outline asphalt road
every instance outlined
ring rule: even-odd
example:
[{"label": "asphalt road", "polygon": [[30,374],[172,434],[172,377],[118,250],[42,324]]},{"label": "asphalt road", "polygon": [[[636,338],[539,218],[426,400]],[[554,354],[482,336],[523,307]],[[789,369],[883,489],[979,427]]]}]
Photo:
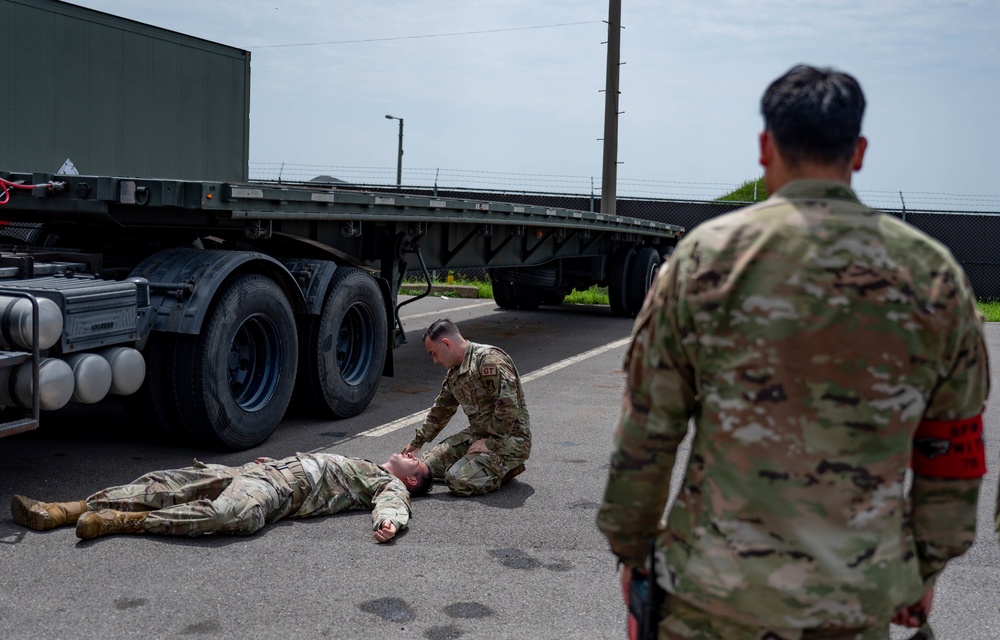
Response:
[{"label": "asphalt road", "polygon": [[[623,638],[624,619],[613,559],[593,522],[604,484],[622,386],[621,360],[632,321],[612,317],[606,308],[567,305],[535,312],[501,311],[489,301],[429,298],[404,307],[403,318],[410,342],[396,351],[396,377],[384,379],[372,405],[358,418],[332,422],[291,414],[265,446],[233,454],[157,442],[117,406],[81,407],[44,415],[41,429],[0,441],[0,639],[125,638],[421,638],[432,640],[463,638]],[[38,534],[15,526],[5,508],[14,492],[48,500],[80,499],[99,488],[125,482],[149,470],[186,466],[194,459],[236,465],[264,454],[280,458],[298,451],[333,451],[380,462],[409,442],[417,416],[431,405],[444,373],[424,353],[419,335],[437,317],[451,317],[470,339],[500,345],[513,356],[521,372],[532,419],[534,446],[526,472],[493,495],[457,500],[438,484],[429,496],[415,500],[411,529],[384,546],[372,542],[368,512],[280,522],[251,537],[170,538],[145,536],[113,536],[78,542],[71,527]],[[981,498],[980,542],[942,575],[932,620],[940,640],[993,640],[1000,637],[1000,554],[991,528],[998,465],[993,464]],[[999,459],[1000,413],[992,408],[987,414],[989,460]],[[991,353],[1000,354],[1000,326],[987,329]],[[460,411],[444,435],[466,424]],[[894,628],[893,640],[909,636]],[[993,355],[994,381],[1000,357]]]}]

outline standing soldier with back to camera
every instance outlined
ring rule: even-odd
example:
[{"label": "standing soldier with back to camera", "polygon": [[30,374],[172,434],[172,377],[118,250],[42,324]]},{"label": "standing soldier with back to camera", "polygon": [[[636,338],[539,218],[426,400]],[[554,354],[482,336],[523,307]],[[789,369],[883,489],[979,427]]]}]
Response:
[{"label": "standing soldier with back to camera", "polygon": [[[852,172],[860,169],[868,141],[859,135],[865,101],[856,79],[836,71],[797,65],[768,86],[761,103],[765,127],[758,140],[769,200],[702,223],[684,238],[657,279],[638,318],[626,362],[627,381],[605,496],[596,521],[626,570],[644,566],[654,537],[656,578],[667,594],[659,625],[660,639],[880,640],[889,638],[889,623],[921,627],[930,611],[935,581],[948,561],[964,553],[973,542],[979,486],[985,468],[981,421],[989,383],[981,319],[967,277],[946,248],[900,220],[863,206],[849,186]],[[690,425],[694,435],[683,481],[664,528],[660,527],[674,460]],[[907,469],[912,467],[912,485],[907,492]]]}]

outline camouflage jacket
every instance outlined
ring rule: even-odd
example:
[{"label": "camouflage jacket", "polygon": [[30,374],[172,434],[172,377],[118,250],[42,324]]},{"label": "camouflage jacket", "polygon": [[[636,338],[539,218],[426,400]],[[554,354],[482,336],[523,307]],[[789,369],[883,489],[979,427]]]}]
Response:
[{"label": "camouflage jacket", "polygon": [[385,520],[391,521],[399,531],[406,528],[411,514],[410,495],[403,482],[379,465],[369,461],[340,455],[319,453],[309,454],[298,453],[293,457],[280,461],[288,463],[296,459],[303,461],[310,487],[309,492],[301,506],[291,517],[301,518],[333,514],[347,510],[364,509],[372,511],[373,530],[377,530]]},{"label": "camouflage jacket", "polygon": [[528,458],[531,444],[530,421],[518,373],[511,358],[498,347],[468,341],[462,363],[448,370],[445,380],[433,406],[412,441],[413,446],[420,447],[433,440],[447,424],[460,405],[469,420],[469,430],[476,439],[484,438],[490,450],[505,457]]},{"label": "camouflage jacket", "polygon": [[[605,496],[597,520],[613,551],[629,566],[640,566],[648,555],[649,541],[658,536],[656,557],[660,583],[675,595],[712,614],[774,629],[885,624],[897,607],[915,602],[948,560],[966,551],[974,536],[979,480],[943,480],[917,475],[908,494],[904,488],[916,428],[922,420],[956,420],[982,413],[990,382],[981,321],[967,277],[946,248],[898,219],[864,207],[846,184],[824,181],[794,181],[762,203],[705,222],[686,235],[661,271],[637,319],[625,364],[627,380]],[[694,436],[683,482],[663,530],[661,523],[672,467],[690,423]]]}]

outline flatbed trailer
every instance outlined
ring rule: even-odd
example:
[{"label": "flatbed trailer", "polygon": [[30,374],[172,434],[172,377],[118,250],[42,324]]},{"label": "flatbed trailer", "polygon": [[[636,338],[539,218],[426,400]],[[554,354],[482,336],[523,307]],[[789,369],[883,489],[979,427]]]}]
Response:
[{"label": "flatbed trailer", "polygon": [[[27,412],[58,408],[72,401],[89,403],[117,393],[145,423],[172,437],[234,449],[254,447],[271,435],[291,402],[319,414],[340,419],[358,414],[370,403],[382,376],[393,373],[392,350],[406,341],[399,315],[398,292],[405,273],[418,271],[429,281],[429,270],[487,268],[499,307],[536,310],[543,303],[559,303],[569,290],[607,285],[615,314],[635,315],[663,258],[684,231],[674,225],[591,212],[494,202],[355,191],[308,183],[226,182],[0,172],[0,304],[6,292],[45,301],[45,308],[14,319],[41,319],[40,329],[13,332],[0,323],[8,353],[21,354],[9,368],[0,357],[0,404]],[[25,417],[16,416],[0,427],[0,435],[26,430]],[[32,367],[30,355],[35,348],[42,354]]]}]

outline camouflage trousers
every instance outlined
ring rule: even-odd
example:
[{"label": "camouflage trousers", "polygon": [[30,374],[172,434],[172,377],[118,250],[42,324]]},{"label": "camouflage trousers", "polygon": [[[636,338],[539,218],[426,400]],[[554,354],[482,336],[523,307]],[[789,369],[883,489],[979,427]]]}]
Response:
[{"label": "camouflage trousers", "polygon": [[450,491],[460,496],[480,495],[491,492],[500,487],[504,478],[509,470],[525,462],[526,457],[505,457],[495,453],[466,454],[469,446],[480,438],[467,430],[463,430],[434,446],[423,458],[435,480],[444,481],[448,486]]},{"label": "camouflage trousers", "polygon": [[291,491],[279,472],[266,465],[248,465],[238,468],[216,465],[206,465],[197,461],[193,467],[151,472],[128,484],[105,489],[92,495],[86,500],[91,510],[108,508],[123,511],[150,511],[143,524],[144,531],[152,534],[195,536],[212,533],[248,535],[260,530],[265,524],[286,516],[291,509]]},{"label": "camouflage trousers", "polygon": [[659,640],[890,640],[888,620],[882,627],[846,628],[788,629],[767,629],[750,626],[706,612],[679,599],[668,595],[664,615],[660,622],[658,636]]}]

